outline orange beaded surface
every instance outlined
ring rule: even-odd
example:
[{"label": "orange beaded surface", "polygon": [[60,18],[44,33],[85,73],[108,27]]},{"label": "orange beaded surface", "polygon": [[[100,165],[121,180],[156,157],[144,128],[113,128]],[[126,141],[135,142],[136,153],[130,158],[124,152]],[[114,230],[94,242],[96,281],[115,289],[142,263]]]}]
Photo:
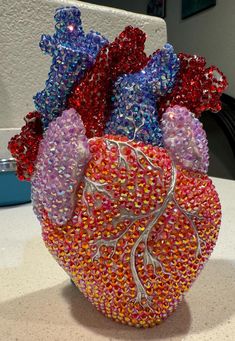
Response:
[{"label": "orange beaded surface", "polygon": [[134,142],[118,136],[107,136],[90,140],[90,150],[92,157],[87,167],[84,178],[79,187],[77,194],[77,204],[72,218],[65,226],[57,226],[50,221],[45,211],[43,221],[43,238],[48,249],[88,299],[106,316],[123,323],[140,327],[154,326],[166,318],[176,307],[199,273],[212,251],[217,239],[220,224],[221,214],[219,199],[212,183],[207,175],[183,169],[175,166],[166,150],[141,143]]}]

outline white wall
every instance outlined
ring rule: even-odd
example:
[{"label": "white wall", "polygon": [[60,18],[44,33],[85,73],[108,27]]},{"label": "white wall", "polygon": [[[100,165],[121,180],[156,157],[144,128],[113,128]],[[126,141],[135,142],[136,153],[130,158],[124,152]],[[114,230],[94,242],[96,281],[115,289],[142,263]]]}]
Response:
[{"label": "white wall", "polygon": [[177,51],[187,52],[193,54],[199,54],[207,58],[208,64],[214,64],[222,70],[228,78],[229,86],[225,92],[235,98],[235,0],[217,0],[217,5],[191,17],[183,20],[181,18],[181,0],[167,0],[166,17],[168,36],[168,41],[174,45]]}]

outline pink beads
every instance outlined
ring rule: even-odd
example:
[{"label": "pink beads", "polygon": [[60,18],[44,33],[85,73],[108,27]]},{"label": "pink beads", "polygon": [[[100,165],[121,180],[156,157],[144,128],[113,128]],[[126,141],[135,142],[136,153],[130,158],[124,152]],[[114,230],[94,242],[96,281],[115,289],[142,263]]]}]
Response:
[{"label": "pink beads", "polygon": [[175,106],[168,108],[162,117],[161,126],[163,134],[164,147],[170,152],[175,162],[186,168],[205,173],[207,172],[209,163],[209,158],[206,134],[201,123],[187,108],[176,105]]},{"label": "pink beads", "polygon": [[63,112],[61,116],[51,123],[44,136],[39,148],[38,158],[36,166],[36,170],[32,180],[32,199],[37,216],[41,220],[43,216],[43,211],[45,210],[52,222],[62,225],[70,218],[73,212],[75,196],[77,187],[83,175],[84,168],[88,161],[90,156],[89,149],[84,127],[80,117],[73,108]]}]

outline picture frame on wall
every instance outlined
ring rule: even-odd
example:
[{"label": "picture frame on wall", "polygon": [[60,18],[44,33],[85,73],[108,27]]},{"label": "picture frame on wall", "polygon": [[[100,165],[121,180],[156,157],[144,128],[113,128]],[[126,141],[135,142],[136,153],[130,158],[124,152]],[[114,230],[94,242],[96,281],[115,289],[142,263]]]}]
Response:
[{"label": "picture frame on wall", "polygon": [[149,0],[147,7],[147,14],[150,15],[159,17],[164,18],[165,18],[166,14],[166,0]]},{"label": "picture frame on wall", "polygon": [[198,13],[216,5],[216,0],[182,0],[182,12],[181,10],[182,16],[181,14],[182,19],[184,19],[192,16]]}]

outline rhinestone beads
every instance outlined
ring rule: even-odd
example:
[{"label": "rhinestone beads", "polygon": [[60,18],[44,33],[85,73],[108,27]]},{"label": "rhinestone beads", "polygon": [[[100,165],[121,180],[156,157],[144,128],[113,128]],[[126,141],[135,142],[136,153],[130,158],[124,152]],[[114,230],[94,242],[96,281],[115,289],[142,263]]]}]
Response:
[{"label": "rhinestone beads", "polygon": [[202,172],[207,173],[209,164],[209,159],[208,144],[206,134],[202,126],[202,123],[189,111],[184,107],[175,106],[168,108],[162,117],[162,122],[161,126],[163,134],[164,147],[168,150],[176,163],[186,168]]},{"label": "rhinestone beads", "polygon": [[217,239],[221,217],[219,200],[211,180],[204,174],[175,167],[168,154],[164,149],[130,141],[120,137],[109,136],[90,140],[91,159],[88,164],[82,181],[79,186],[76,197],[76,206],[71,220],[63,226],[53,224],[45,213],[42,223],[43,239],[48,249],[58,262],[71,277],[76,285],[96,308],[108,317],[122,323],[142,327],[154,326],[166,318],[177,306],[200,272],[212,251]]},{"label": "rhinestone beads", "polygon": [[62,113],[62,116],[53,121],[48,128],[40,145],[35,173],[32,179],[32,199],[35,212],[40,221],[43,216],[43,210],[45,210],[52,222],[62,225],[67,222],[72,215],[76,201],[75,196],[78,184],[82,178],[84,170],[90,156],[87,139],[85,135],[85,130],[81,119],[73,108]]},{"label": "rhinestone beads", "polygon": [[43,91],[37,93],[34,98],[35,107],[41,114],[44,128],[47,128],[49,123],[57,117],[66,107],[67,96],[70,92],[74,83],[82,78],[86,70],[90,68],[94,62],[97,54],[102,46],[108,43],[107,39],[96,32],[91,31],[85,36],[81,23],[79,8],[73,7],[61,8],[56,10],[55,19],[55,33],[52,37],[47,35],[43,35],[40,42],[40,47],[44,53],[49,54],[52,58],[52,64],[50,70],[49,76]]},{"label": "rhinestone beads", "polygon": [[196,117],[199,117],[203,111],[210,110],[213,112],[218,112],[221,108],[220,96],[227,86],[228,84],[225,76],[219,69],[213,66],[206,68],[206,60],[202,57],[194,56],[187,54],[181,53],[178,55],[180,62],[180,69],[177,76],[177,80],[172,92],[161,98],[160,99],[158,104],[160,117],[165,112],[168,107],[176,105],[183,106],[195,114]]},{"label": "rhinestone beads", "polygon": [[48,249],[81,291],[101,312],[119,322],[139,327],[148,327],[160,323],[174,310],[197,277],[214,248],[218,235],[221,218],[221,209],[217,193],[206,173],[208,166],[208,151],[205,133],[197,118],[205,109],[220,110],[220,96],[227,83],[225,76],[215,67],[206,68],[204,58],[182,54],[176,55],[171,45],[167,44],[148,58],[144,51],[145,34],[140,29],[129,26],[111,43],[94,31],[84,34],[81,24],[80,12],[75,6],[56,10],[55,20],[56,24],[54,36],[42,36],[40,44],[41,49],[52,56],[52,64],[45,89],[37,94],[34,99],[37,111],[26,115],[26,123],[21,132],[10,141],[9,148],[17,161],[17,172],[20,179],[32,180],[32,200],[35,212],[42,226],[43,239]]},{"label": "rhinestone beads", "polygon": [[129,26],[114,40],[114,42],[102,48],[96,59],[96,61],[92,68],[88,71],[80,83],[75,86],[72,93],[69,98],[68,102],[69,106],[75,108],[80,114],[86,129],[86,133],[88,137],[99,136],[103,136],[105,124],[109,117],[110,113],[110,100],[112,88],[112,84],[121,74],[128,73],[133,73],[142,69],[146,64],[148,59],[144,52],[145,35],[140,29]]},{"label": "rhinestone beads", "polygon": [[22,128],[20,134],[15,135],[9,142],[8,147],[12,155],[16,159],[17,169],[17,175],[20,180],[25,180],[29,181],[33,173],[35,168],[35,164],[40,141],[42,140],[42,135],[43,129],[41,119],[41,115],[37,112],[31,112],[26,115],[25,120],[26,124]]},{"label": "rhinestone beads", "polygon": [[127,136],[131,140],[142,141],[147,144],[158,145],[162,145],[162,136],[158,121],[156,109],[156,103],[157,97],[171,91],[179,66],[178,58],[174,52],[173,48],[170,44],[166,44],[163,49],[156,52],[144,69],[137,73],[126,75],[119,77],[114,86],[112,101],[113,101],[113,110],[110,118],[107,123],[105,131],[108,134]]}]

